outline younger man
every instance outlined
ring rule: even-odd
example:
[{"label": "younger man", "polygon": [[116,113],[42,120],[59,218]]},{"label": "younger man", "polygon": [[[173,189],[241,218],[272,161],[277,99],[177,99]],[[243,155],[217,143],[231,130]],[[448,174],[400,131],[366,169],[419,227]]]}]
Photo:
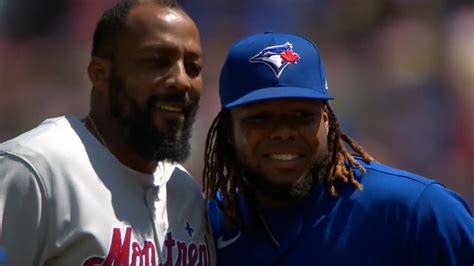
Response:
[{"label": "younger man", "polygon": [[[215,238],[219,265],[358,265],[369,266],[472,265],[474,261],[474,220],[465,200],[435,181],[378,163],[361,147],[342,131],[335,115],[329,104],[330,96],[319,51],[313,43],[302,37],[290,34],[262,33],[241,40],[230,49],[221,73],[220,86],[221,111],[213,123],[208,134],[205,158],[204,184],[209,203],[209,214]],[[348,146],[355,154],[349,153]]]}]

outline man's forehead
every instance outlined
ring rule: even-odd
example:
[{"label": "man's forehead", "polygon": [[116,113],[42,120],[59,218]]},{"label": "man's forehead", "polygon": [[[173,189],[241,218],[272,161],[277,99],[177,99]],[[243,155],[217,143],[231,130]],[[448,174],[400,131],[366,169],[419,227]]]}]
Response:
[{"label": "man's forehead", "polygon": [[169,23],[177,22],[178,21],[182,19],[182,16],[177,14],[176,11],[176,10],[171,9],[163,15],[163,20]]},{"label": "man's forehead", "polygon": [[166,6],[150,2],[146,2],[148,3],[143,3],[136,7],[131,9],[126,22],[126,28],[131,29],[135,31],[142,29],[143,30],[151,26],[163,26],[167,24],[171,24],[179,22],[184,20],[189,19],[185,13],[180,9]]},{"label": "man's forehead", "polygon": [[160,5],[153,3],[144,3],[139,6],[131,10],[124,27],[123,31],[124,37],[123,42],[138,47],[142,52],[151,51],[158,51],[170,49],[176,49],[176,44],[184,45],[192,52],[201,55],[198,29],[193,21],[182,9]]}]

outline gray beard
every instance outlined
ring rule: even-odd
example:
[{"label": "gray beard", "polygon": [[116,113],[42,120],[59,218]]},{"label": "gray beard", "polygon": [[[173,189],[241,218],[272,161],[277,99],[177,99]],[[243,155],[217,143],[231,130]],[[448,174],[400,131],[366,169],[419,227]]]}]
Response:
[{"label": "gray beard", "polygon": [[288,185],[280,185],[274,184],[266,177],[261,173],[244,167],[240,168],[246,170],[243,170],[244,181],[248,188],[253,193],[257,193],[268,199],[280,202],[297,202],[308,198],[312,194],[313,190],[321,184],[327,174],[327,167],[329,163],[329,157],[327,153],[324,153],[309,173],[296,183]]}]

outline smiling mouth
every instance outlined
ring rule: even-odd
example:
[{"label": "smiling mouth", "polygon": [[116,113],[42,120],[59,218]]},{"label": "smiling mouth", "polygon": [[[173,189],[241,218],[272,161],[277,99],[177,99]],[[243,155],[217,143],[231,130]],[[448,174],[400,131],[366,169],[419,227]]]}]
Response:
[{"label": "smiling mouth", "polygon": [[156,107],[158,109],[170,112],[181,113],[185,112],[184,111],[184,108],[182,107],[170,105],[164,104],[157,104]]},{"label": "smiling mouth", "polygon": [[297,159],[301,157],[301,156],[297,154],[293,154],[289,153],[289,154],[272,153],[267,156],[271,159],[279,161],[289,161]]}]

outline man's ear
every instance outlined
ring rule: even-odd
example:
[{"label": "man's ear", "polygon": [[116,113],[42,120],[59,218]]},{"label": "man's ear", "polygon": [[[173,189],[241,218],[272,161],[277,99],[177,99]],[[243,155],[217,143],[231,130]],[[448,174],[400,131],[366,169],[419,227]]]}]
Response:
[{"label": "man's ear", "polygon": [[93,87],[100,90],[107,90],[108,86],[111,66],[111,63],[109,59],[93,56],[88,66],[88,74],[89,78],[92,83]]},{"label": "man's ear", "polygon": [[328,135],[329,129],[329,111],[327,105],[325,105],[323,109],[322,116],[323,121],[325,126],[326,132]]}]

